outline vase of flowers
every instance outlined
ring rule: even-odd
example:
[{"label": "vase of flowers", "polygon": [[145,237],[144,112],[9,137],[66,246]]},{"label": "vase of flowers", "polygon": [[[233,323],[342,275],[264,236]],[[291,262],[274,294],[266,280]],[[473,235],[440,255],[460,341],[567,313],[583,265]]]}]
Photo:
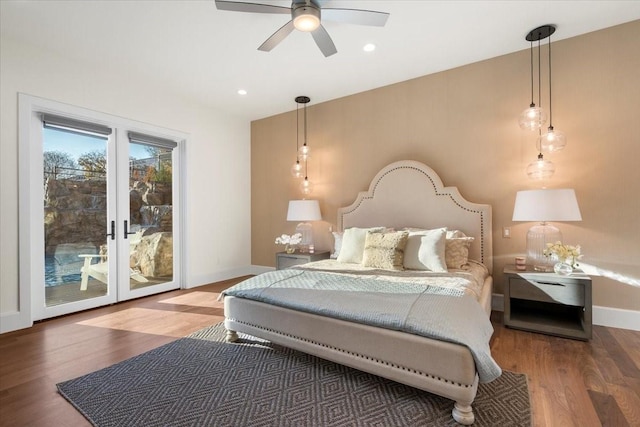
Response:
[{"label": "vase of flowers", "polygon": [[285,245],[285,252],[290,254],[295,252],[296,246],[301,243],[302,239],[302,233],[296,233],[292,235],[283,234],[275,239],[275,244],[281,244]]},{"label": "vase of flowers", "polygon": [[574,269],[578,267],[577,261],[582,257],[580,245],[566,245],[559,241],[552,243],[548,243],[546,248],[543,252],[545,256],[552,257],[558,261],[554,266],[554,273],[562,275],[568,275],[572,273]]}]

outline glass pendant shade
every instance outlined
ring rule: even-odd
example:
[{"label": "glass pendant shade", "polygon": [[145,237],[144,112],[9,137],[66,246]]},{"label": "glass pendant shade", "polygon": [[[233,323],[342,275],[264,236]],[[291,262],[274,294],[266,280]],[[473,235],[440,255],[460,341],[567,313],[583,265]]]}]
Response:
[{"label": "glass pendant shade", "polygon": [[307,160],[310,156],[310,148],[305,144],[298,150],[299,158],[306,162]]},{"label": "glass pendant shade", "polygon": [[529,108],[525,109],[519,116],[519,125],[521,129],[526,130],[532,131],[540,129],[547,121],[547,114],[545,110],[540,107],[537,107],[532,103]]},{"label": "glass pendant shade", "polygon": [[291,173],[294,178],[301,178],[304,176],[303,171],[303,167],[298,160],[291,168]]},{"label": "glass pendant shade", "polygon": [[301,190],[304,195],[308,195],[312,193],[314,188],[314,186],[312,182],[308,180],[309,179],[305,177],[305,179],[301,182],[300,186]]},{"label": "glass pendant shade", "polygon": [[543,158],[542,154],[540,154],[537,160],[529,164],[526,171],[529,178],[533,180],[541,180],[550,178],[555,173],[555,167],[553,163]]},{"label": "glass pendant shade", "polygon": [[543,134],[538,137],[537,145],[541,151],[546,152],[553,152],[561,150],[566,147],[567,140],[565,134],[561,131],[555,130],[553,126],[549,126],[547,133]]}]

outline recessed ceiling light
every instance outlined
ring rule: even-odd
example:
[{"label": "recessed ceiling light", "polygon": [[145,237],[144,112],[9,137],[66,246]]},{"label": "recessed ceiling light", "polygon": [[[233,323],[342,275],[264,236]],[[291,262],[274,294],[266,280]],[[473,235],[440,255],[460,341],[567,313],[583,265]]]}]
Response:
[{"label": "recessed ceiling light", "polygon": [[369,44],[364,45],[363,50],[366,52],[371,52],[375,50],[376,49],[376,45],[371,43],[367,43]]},{"label": "recessed ceiling light", "polygon": [[247,91],[243,89],[240,89],[236,92],[240,95],[246,95],[247,93]]}]

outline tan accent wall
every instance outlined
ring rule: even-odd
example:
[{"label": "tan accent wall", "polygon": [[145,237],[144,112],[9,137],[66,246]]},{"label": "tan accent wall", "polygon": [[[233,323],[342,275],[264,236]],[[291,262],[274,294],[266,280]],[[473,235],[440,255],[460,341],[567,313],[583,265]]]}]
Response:
[{"label": "tan accent wall", "polygon": [[[527,178],[525,169],[537,156],[535,141],[537,134],[519,130],[517,117],[530,101],[529,49],[524,39],[522,51],[320,104],[313,104],[314,93],[299,93],[312,98],[308,108],[308,141],[312,151],[308,176],[317,185],[313,197],[319,199],[324,221],[313,224],[317,246],[331,247],[330,226],[336,227],[336,208],[352,203],[358,192],[367,189],[371,180],[380,169],[391,162],[406,159],[421,161],[434,169],[448,186],[457,186],[463,196],[474,202],[492,204],[493,210],[495,292],[502,293],[502,267],[524,252],[526,231],[533,223],[513,223],[511,219],[516,191],[541,187]],[[582,245],[585,261],[607,272],[594,277],[593,305],[640,310],[640,123],[640,20],[552,44],[553,124],[569,136],[566,150],[546,156],[556,164],[556,173],[546,185],[550,188],[575,188],[584,221],[557,224],[563,233],[565,242]],[[285,221],[288,200],[301,198],[297,182],[290,175],[289,168],[295,161],[295,103],[292,96],[292,112],[252,122],[252,261],[254,265],[275,266],[275,252],[282,249],[273,243],[277,235],[294,232],[295,224]],[[543,45],[543,107],[548,107],[546,45]],[[511,227],[512,238],[502,239],[502,227]]]}]

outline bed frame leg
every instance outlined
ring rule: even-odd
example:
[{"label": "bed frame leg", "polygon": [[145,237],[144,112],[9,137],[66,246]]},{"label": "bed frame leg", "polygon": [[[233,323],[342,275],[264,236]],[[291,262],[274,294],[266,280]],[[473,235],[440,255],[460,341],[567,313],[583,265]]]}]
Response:
[{"label": "bed frame leg", "polygon": [[473,424],[475,419],[471,405],[464,404],[459,402],[455,402],[454,407],[452,414],[454,420],[461,424],[465,425],[469,425]]},{"label": "bed frame leg", "polygon": [[239,337],[236,331],[231,330],[227,330],[226,332],[226,336],[225,338],[226,342],[231,342],[229,343],[237,342],[239,339]]}]

